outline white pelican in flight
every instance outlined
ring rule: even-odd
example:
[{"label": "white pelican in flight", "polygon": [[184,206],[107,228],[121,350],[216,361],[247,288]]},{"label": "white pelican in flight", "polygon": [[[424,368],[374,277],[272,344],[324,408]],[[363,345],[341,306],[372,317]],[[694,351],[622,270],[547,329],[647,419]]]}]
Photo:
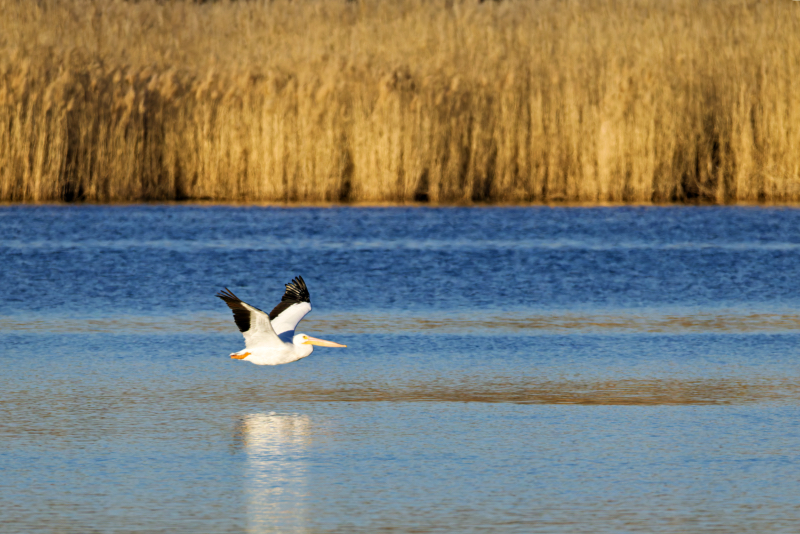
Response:
[{"label": "white pelican in flight", "polygon": [[332,347],[347,347],[344,345],[319,339],[303,334],[295,334],[296,325],[311,311],[310,297],[306,284],[299,275],[286,286],[286,290],[280,302],[268,315],[262,311],[242,301],[226,288],[217,294],[233,311],[234,321],[245,338],[245,349],[231,354],[231,358],[248,361],[257,365],[278,365],[292,362],[308,356],[313,352],[313,345]]}]

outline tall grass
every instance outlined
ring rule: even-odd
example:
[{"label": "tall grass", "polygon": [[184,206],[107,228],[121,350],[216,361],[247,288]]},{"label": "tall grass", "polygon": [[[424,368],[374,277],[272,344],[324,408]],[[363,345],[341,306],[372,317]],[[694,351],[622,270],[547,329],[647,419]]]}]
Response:
[{"label": "tall grass", "polygon": [[800,3],[781,0],[761,2],[730,0],[508,0],[501,3],[454,0],[324,0],[212,3],[94,0],[0,0],[0,201],[86,200],[99,202],[183,199],[325,202],[351,201],[512,202],[800,202]]}]

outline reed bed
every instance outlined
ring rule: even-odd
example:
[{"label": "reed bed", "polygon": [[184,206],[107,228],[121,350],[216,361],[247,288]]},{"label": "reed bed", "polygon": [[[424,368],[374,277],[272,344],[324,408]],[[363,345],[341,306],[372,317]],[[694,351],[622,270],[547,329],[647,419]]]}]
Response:
[{"label": "reed bed", "polygon": [[83,200],[97,202],[197,199],[270,202],[697,202],[798,202],[800,193],[800,3],[787,1],[631,0],[508,0],[501,2],[405,0],[238,1],[210,3],[96,0],[0,0],[0,201]]}]

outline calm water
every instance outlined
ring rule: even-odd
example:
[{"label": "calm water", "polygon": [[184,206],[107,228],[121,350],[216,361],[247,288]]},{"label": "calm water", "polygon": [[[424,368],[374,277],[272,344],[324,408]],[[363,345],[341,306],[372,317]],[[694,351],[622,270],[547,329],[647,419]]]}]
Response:
[{"label": "calm water", "polygon": [[[455,209],[276,209],[251,207],[146,206],[142,207],[0,207],[0,502],[0,532],[348,533],[357,532],[797,532],[800,528],[800,210],[751,208]],[[347,349],[318,348],[310,358],[282,367],[259,367],[227,357],[244,346],[227,307],[212,295],[223,287],[267,310],[282,296],[282,284],[298,273],[307,280],[315,309],[300,330],[350,345]]]}]

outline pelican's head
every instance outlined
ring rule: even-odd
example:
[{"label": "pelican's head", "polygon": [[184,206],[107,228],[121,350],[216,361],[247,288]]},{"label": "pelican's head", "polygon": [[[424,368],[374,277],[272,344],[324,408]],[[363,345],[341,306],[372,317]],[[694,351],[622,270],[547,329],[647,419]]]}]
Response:
[{"label": "pelican's head", "polygon": [[346,347],[346,345],[341,344],[312,337],[302,333],[294,336],[293,341],[294,346],[308,350],[309,354],[313,350],[313,346],[338,347]]}]

